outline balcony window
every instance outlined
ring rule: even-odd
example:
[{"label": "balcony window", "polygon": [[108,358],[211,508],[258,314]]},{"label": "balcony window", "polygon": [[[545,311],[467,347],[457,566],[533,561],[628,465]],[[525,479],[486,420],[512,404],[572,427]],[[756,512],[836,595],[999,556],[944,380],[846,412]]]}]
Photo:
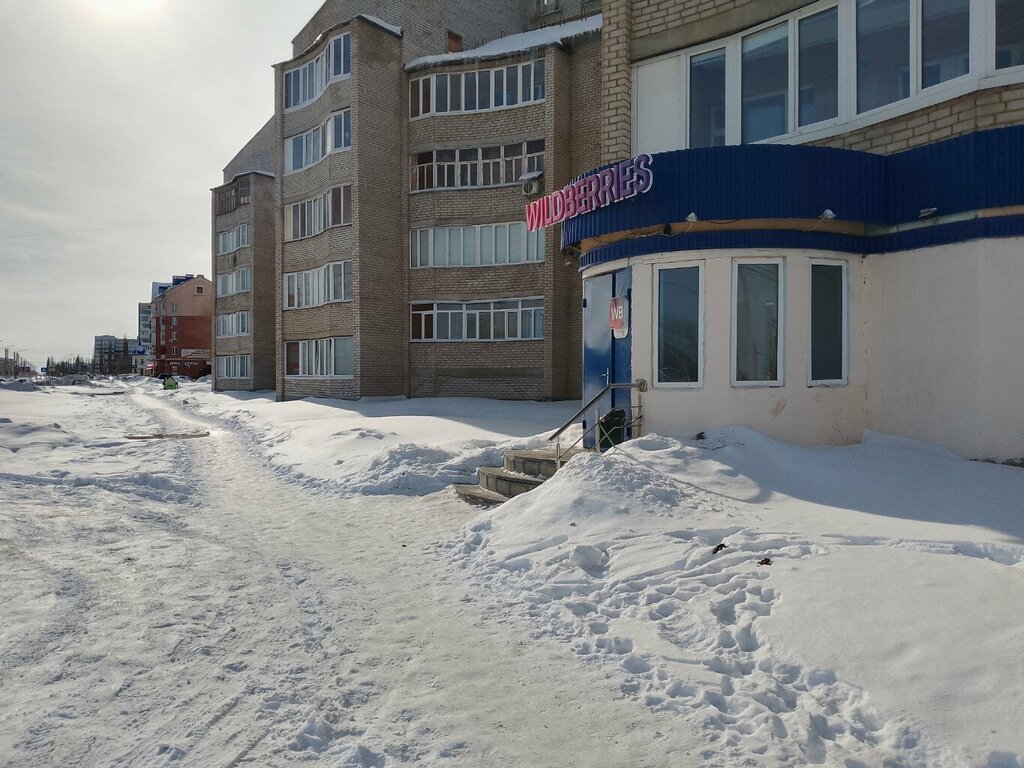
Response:
[{"label": "balcony window", "polygon": [[798,28],[799,48],[799,125],[804,126],[838,117],[838,94],[839,70],[838,49],[838,8],[832,8],[799,20]]},{"label": "balcony window", "polygon": [[921,71],[921,87],[927,88],[967,74],[969,70],[969,0],[922,0]]},{"label": "balcony window", "polygon": [[724,48],[691,57],[689,61],[690,101],[690,119],[689,146],[694,148],[701,147],[721,146],[725,144],[725,120],[726,116],[725,95],[726,53]]},{"label": "balcony window", "polygon": [[1024,65],[1024,0],[996,0],[995,9],[996,16],[995,21],[996,39],[995,48],[995,65],[997,69],[1002,69],[1017,66]]},{"label": "balcony window", "polygon": [[887,105],[910,95],[909,71],[910,67],[910,0],[857,0],[857,112],[862,113]]},{"label": "balcony window", "polygon": [[743,38],[742,47],[742,135],[744,144],[787,133],[788,101],[788,24],[782,23]]}]

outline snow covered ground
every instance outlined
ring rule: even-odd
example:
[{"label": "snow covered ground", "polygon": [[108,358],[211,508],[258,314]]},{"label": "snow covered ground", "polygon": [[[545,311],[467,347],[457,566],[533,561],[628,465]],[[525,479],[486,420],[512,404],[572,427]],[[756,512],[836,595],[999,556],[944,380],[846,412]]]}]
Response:
[{"label": "snow covered ground", "polygon": [[211,393],[208,384],[185,384],[177,391],[163,392],[156,381],[143,379],[135,384],[202,417],[215,419],[238,432],[277,472],[309,487],[327,488],[347,494],[424,494],[471,480],[480,465],[500,464],[504,447],[540,447],[545,441],[536,435],[561,425],[576,412],[579,403],[523,403],[467,398],[406,399],[402,398],[366,398],[358,402],[316,399],[275,403],[273,393]]},{"label": "snow covered ground", "polygon": [[[464,400],[304,401],[278,404],[263,396],[212,394],[203,383],[164,393],[149,381],[25,390],[0,389],[0,764],[14,766],[260,765],[417,766],[712,766],[775,765],[1020,767],[1024,761],[1024,470],[966,461],[939,449],[878,434],[845,448],[798,448],[737,428],[719,430],[692,444],[649,435],[605,455],[579,455],[539,489],[483,514],[459,502],[445,485],[467,479],[480,463],[496,463],[503,446],[538,444],[537,435],[571,416],[572,404],[514,404]],[[125,437],[168,432],[203,437],[135,441]]]},{"label": "snow covered ground", "polygon": [[455,549],[474,580],[534,622],[535,636],[560,638],[579,656],[618,677],[621,693],[653,711],[673,713],[683,726],[706,737],[705,759],[709,765],[980,766],[1017,768],[1024,759],[1024,499],[1024,471],[969,461],[930,445],[869,433],[862,444],[837,448],[802,448],[777,442],[749,430],[728,427],[690,445],[658,436],[642,437],[603,456],[579,455],[537,491],[514,499],[466,527]]}]

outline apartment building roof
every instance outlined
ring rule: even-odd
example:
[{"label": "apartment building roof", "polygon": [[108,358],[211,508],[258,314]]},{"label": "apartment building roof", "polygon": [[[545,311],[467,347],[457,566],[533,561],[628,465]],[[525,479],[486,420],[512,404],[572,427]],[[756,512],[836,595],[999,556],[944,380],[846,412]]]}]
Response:
[{"label": "apartment building roof", "polygon": [[236,173],[232,177],[216,187],[211,188],[211,191],[215,191],[230,185],[241,177],[249,175],[258,175],[273,179],[275,178],[275,174],[269,172],[258,170],[247,170]]},{"label": "apartment building roof", "polygon": [[311,51],[321,44],[325,39],[336,31],[348,25],[356,19],[362,20],[400,38],[404,35],[402,29],[379,18],[368,14],[360,13],[342,22],[335,24],[320,32],[309,46],[304,50],[290,58],[274,65],[276,67],[284,66],[304,57]]},{"label": "apartment building roof", "polygon": [[499,38],[473,49],[458,52],[420,57],[405,65],[406,72],[432,66],[497,58],[517,53],[521,53],[555,44],[562,44],[572,39],[600,31],[603,21],[602,14],[597,14],[585,18]]}]

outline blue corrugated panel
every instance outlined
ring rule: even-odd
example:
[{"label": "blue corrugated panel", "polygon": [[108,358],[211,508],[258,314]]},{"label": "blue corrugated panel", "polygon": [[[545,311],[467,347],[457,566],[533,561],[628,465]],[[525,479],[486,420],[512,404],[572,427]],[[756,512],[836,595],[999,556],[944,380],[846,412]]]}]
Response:
[{"label": "blue corrugated panel", "polygon": [[[917,220],[922,209],[935,208],[942,215],[1024,203],[1024,125],[975,133],[889,156],[818,147],[778,145],[746,145],[657,153],[653,159],[654,185],[648,193],[569,220],[563,224],[563,245],[600,235],[683,221],[691,211],[702,221],[727,221],[758,218],[815,218],[828,208],[841,220],[886,226]],[[898,242],[929,242],[951,236],[958,228],[938,228],[864,242],[859,238],[815,232],[695,233],[666,239],[659,245],[621,246],[601,250],[618,251],[640,247],[645,252],[703,247],[767,247],[782,245],[870,253]],[[594,259],[605,262],[613,258],[602,253]],[[731,245],[693,245],[706,242]],[[982,224],[964,229],[975,232]]]},{"label": "blue corrugated panel", "polygon": [[887,157],[886,189],[888,200],[887,223],[894,224],[915,220],[923,209],[935,207],[940,215],[1012,205],[1024,203],[1024,125],[979,132],[932,144]]},{"label": "blue corrugated panel", "polygon": [[876,192],[884,186],[885,157],[831,148],[778,145],[743,145],[660,153],[653,156],[654,183],[650,192],[565,222],[563,229],[563,244],[607,233],[685,220],[692,211],[703,221],[727,221],[754,218],[816,218],[828,207],[844,220],[884,223],[884,202]]}]

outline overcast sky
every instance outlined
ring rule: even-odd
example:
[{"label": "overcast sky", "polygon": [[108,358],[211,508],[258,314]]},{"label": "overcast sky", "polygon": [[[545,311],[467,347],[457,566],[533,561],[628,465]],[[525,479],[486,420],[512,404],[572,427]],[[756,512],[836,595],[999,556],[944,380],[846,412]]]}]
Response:
[{"label": "overcast sky", "polygon": [[49,356],[91,355],[93,335],[137,336],[137,303],[149,299],[150,283],[188,272],[210,275],[210,188],[222,182],[221,169],[273,113],[273,63],[290,58],[290,41],[324,0],[0,0],[0,270],[0,357],[7,346],[39,365]]}]

